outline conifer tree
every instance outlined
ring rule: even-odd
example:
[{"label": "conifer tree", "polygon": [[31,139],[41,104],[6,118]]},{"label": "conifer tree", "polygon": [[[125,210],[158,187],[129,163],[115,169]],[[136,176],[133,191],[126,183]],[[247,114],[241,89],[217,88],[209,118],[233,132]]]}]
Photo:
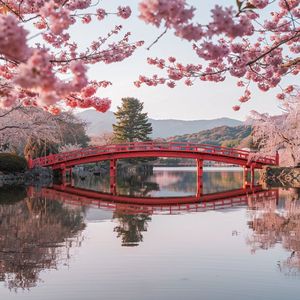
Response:
[{"label": "conifer tree", "polygon": [[143,108],[143,103],[135,98],[128,97],[126,98],[122,98],[122,105],[117,107],[117,112],[115,112],[116,122],[113,126],[113,130],[114,138],[115,142],[132,142],[145,141],[150,140],[150,136],[152,132],[152,128],[151,124],[148,120],[148,114],[142,112]]}]

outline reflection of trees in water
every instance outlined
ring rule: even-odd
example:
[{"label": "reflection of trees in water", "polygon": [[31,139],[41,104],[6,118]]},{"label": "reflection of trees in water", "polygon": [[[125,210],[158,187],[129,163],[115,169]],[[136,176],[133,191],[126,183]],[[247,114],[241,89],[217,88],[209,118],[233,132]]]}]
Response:
[{"label": "reflection of trees in water", "polygon": [[275,201],[265,201],[254,204],[254,210],[250,212],[251,221],[248,222],[249,227],[253,230],[252,236],[247,239],[247,242],[250,246],[253,253],[259,249],[264,249],[266,250],[275,246],[276,244],[281,243],[284,249],[290,252],[290,256],[284,261],[280,262],[279,267],[282,272],[290,274],[300,274],[300,209],[299,192],[290,190],[290,191],[286,198],[284,199],[282,208],[278,208]]},{"label": "reflection of trees in water", "polygon": [[243,173],[240,171],[224,171],[210,172],[212,171],[206,172],[204,170],[203,181],[204,193],[211,193],[220,192],[226,190],[231,190],[241,188],[243,185]]},{"label": "reflection of trees in water", "polygon": [[[169,190],[175,192],[183,192],[191,194],[196,193],[197,185],[196,187],[197,181],[196,171],[154,171],[154,175],[150,175],[143,173],[136,175],[128,175],[118,176],[117,185],[118,194],[136,196],[149,196],[152,191],[158,191],[160,188]],[[243,186],[243,175],[241,171],[204,171],[203,182],[204,193],[211,193],[240,188]],[[104,192],[109,192],[109,176],[99,176],[89,175],[82,180],[78,175],[74,176],[75,186],[81,188]]]},{"label": "reflection of trees in water", "polygon": [[122,246],[137,246],[143,241],[143,237],[142,232],[147,231],[148,226],[148,222],[151,221],[151,217],[146,214],[135,214],[131,215],[121,211],[115,211],[113,217],[119,221],[119,225],[114,228],[114,231],[117,232],[117,238],[121,237],[122,241]]},{"label": "reflection of trees in water", "polygon": [[74,186],[81,188],[88,189],[101,192],[108,193],[110,192],[110,184],[109,175],[107,174],[104,176],[96,176],[91,173],[90,172],[87,176],[83,176],[76,174],[73,175],[74,181]]},{"label": "reflection of trees in water", "polygon": [[80,246],[81,239],[79,234],[84,228],[83,218],[80,209],[71,209],[56,201],[49,201],[39,198],[33,199],[29,198],[11,205],[0,205],[0,281],[4,281],[10,289],[16,289],[20,288],[24,289],[34,287],[39,280],[39,272],[45,269],[56,269],[59,262],[67,261],[70,255],[69,251],[72,246]]},{"label": "reflection of trees in water", "polygon": [[[158,184],[154,182],[148,181],[150,175],[144,174],[138,175],[129,175],[119,176],[117,179],[117,187],[118,193],[124,195],[137,196],[148,196],[151,191],[155,191],[159,190]],[[91,174],[90,175],[82,179],[77,175],[74,176],[74,186],[80,188],[88,189],[101,192],[108,193],[110,192],[110,186],[109,175],[105,176],[95,176]]]},{"label": "reflection of trees in water", "polygon": [[149,177],[149,176],[145,174],[140,174],[142,175],[121,176],[123,177],[118,179],[117,186],[118,194],[125,195],[127,195],[137,197],[144,197],[149,196],[149,194],[153,191],[157,191],[159,190],[159,186],[158,184],[154,182],[148,181]]},{"label": "reflection of trees in water", "polygon": [[24,186],[13,186],[13,188],[10,186],[3,186],[1,187],[0,188],[0,205],[5,204],[9,204],[17,202],[24,199],[27,195],[27,192]]}]

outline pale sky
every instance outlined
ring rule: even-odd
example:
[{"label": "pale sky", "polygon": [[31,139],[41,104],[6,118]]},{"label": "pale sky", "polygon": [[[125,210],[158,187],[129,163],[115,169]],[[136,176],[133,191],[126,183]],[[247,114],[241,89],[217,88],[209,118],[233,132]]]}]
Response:
[{"label": "pale sky", "polygon": [[[277,89],[266,94],[252,87],[253,99],[248,103],[244,104],[239,112],[233,112],[232,106],[238,104],[238,99],[243,93],[243,89],[236,87],[236,79],[228,78],[224,83],[211,83],[196,81],[194,87],[188,87],[181,83],[177,83],[177,88],[171,89],[166,86],[154,87],[144,86],[138,89],[133,84],[140,74],[152,76],[160,70],[146,63],[146,57],[155,57],[166,58],[170,56],[176,56],[180,62],[200,62],[198,56],[191,50],[192,44],[175,37],[170,30],[149,52],[145,48],[152,43],[164,29],[158,29],[145,23],[138,19],[137,0],[128,1],[115,0],[111,1],[101,1],[104,8],[113,13],[119,5],[130,5],[133,11],[132,17],[126,21],[113,15],[100,22],[95,21],[88,25],[75,26],[70,33],[81,42],[88,43],[100,35],[108,31],[116,25],[120,24],[124,26],[123,32],[132,31],[131,41],[145,40],[145,46],[141,47],[133,56],[120,63],[107,65],[99,63],[89,68],[90,79],[105,80],[113,81],[113,86],[102,91],[98,96],[109,97],[113,100],[112,107],[113,112],[120,105],[122,97],[135,97],[144,102],[145,110],[151,118],[160,119],[182,119],[186,120],[201,119],[209,119],[221,117],[229,117],[244,120],[251,110],[275,114],[280,112],[275,96],[281,90]],[[216,4],[235,5],[235,0],[218,0],[202,1],[191,0],[187,2],[198,8],[197,19],[200,23],[205,24],[209,18],[211,8]],[[287,79],[283,85],[295,83],[295,77]]]}]

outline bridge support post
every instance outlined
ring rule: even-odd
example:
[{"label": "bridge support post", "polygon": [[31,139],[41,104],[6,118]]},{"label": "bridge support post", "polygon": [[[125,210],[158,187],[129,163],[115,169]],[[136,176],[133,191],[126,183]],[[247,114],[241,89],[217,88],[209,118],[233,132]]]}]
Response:
[{"label": "bridge support post", "polygon": [[116,195],[116,187],[117,171],[117,160],[115,159],[111,159],[110,162],[110,193],[114,195]]},{"label": "bridge support post", "polygon": [[243,171],[243,188],[245,188],[249,187],[249,183],[248,178],[249,168],[246,166],[244,166]]},{"label": "bridge support post", "polygon": [[251,165],[251,169],[250,167],[251,173],[251,187],[253,188],[254,187],[255,179],[255,174],[254,170],[255,172],[254,166]]},{"label": "bridge support post", "polygon": [[203,194],[203,161],[202,159],[198,159],[196,160],[197,166],[197,183],[196,181],[197,187],[197,191],[196,196],[200,198]]},{"label": "bridge support post", "polygon": [[61,179],[64,186],[66,183],[66,169],[64,166],[61,170]]},{"label": "bridge support post", "polygon": [[66,164],[62,164],[60,169],[61,179],[63,185],[67,185],[68,182],[72,183],[72,168],[68,168],[64,165]]},{"label": "bridge support post", "polygon": [[70,168],[70,185],[73,186],[75,185],[75,182],[73,174],[73,170],[74,169]]},{"label": "bridge support post", "polygon": [[[244,167],[243,174],[243,183],[244,181],[243,187],[245,188],[249,188],[249,187],[253,188],[255,184],[255,169],[253,165],[251,165],[250,168],[247,166]],[[249,176],[249,170],[250,172],[250,179]]]}]

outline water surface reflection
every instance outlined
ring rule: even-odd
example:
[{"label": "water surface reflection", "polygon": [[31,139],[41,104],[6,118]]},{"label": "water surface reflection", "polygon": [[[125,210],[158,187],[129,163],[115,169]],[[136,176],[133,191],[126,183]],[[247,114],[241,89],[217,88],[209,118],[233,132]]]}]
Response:
[{"label": "water surface reflection", "polygon": [[[142,174],[140,175],[133,175],[126,178],[118,177],[117,182],[117,193],[123,195],[139,196],[143,197],[148,196],[156,197],[163,196],[174,196],[195,195],[197,191],[197,180],[196,169],[192,167],[188,168],[171,168],[167,170],[163,168],[156,168],[153,175]],[[238,168],[229,168],[222,170],[214,171],[208,168],[205,171],[203,175],[203,192],[204,194],[236,189],[243,187],[243,172]],[[84,178],[75,175],[73,183],[75,187],[88,189],[108,193],[110,192],[109,187],[109,178],[107,177],[92,176]]]},{"label": "water surface reflection", "polygon": [[[0,189],[0,279],[3,283],[0,293],[1,299],[100,299],[183,299],[199,299],[199,295],[205,299],[298,299],[299,287],[298,275],[300,271],[300,217],[299,190],[264,190],[259,186],[243,189],[241,171],[226,171],[206,172],[204,178],[204,195],[199,199],[195,198],[196,176],[193,170],[159,170],[150,176],[136,178],[132,177],[127,181],[119,182],[117,198],[109,194],[109,182],[104,178],[96,176],[82,180],[76,177],[72,186],[53,185],[53,187]],[[28,293],[11,293],[12,290],[29,289]]]},{"label": "water surface reflection", "polygon": [[[0,281],[6,282],[8,289],[26,288],[30,288],[35,286],[39,280],[39,273],[45,269],[57,269],[59,264],[67,262],[70,248],[78,246],[81,242],[81,238],[80,234],[85,227],[83,216],[83,210],[81,207],[69,208],[62,203],[57,201],[51,201],[38,197],[26,197],[25,188],[18,187],[16,190],[10,190],[10,197],[15,196],[15,201],[11,203],[7,203],[7,197],[3,198],[3,193],[1,193],[0,212]],[[19,197],[20,193],[25,194],[20,201]],[[9,188],[4,188],[8,192]]]},{"label": "water surface reflection", "polygon": [[289,190],[281,191],[281,198],[279,203],[274,201],[267,200],[253,204],[249,213],[249,219],[248,224],[253,232],[247,240],[247,242],[251,248],[252,253],[255,253],[258,249],[266,250],[273,248],[278,244],[281,244],[290,254],[287,258],[278,263],[278,268],[283,272],[287,274],[300,274],[300,202],[299,200],[300,190],[290,189]]}]

